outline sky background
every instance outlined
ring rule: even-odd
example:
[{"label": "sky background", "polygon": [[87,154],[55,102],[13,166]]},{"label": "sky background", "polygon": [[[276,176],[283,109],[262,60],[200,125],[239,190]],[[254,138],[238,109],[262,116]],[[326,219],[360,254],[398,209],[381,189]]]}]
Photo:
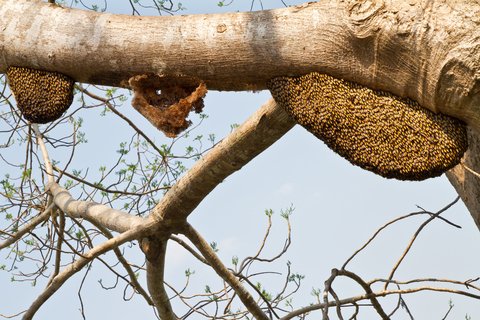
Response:
[{"label": "sky background", "polygon": [[[419,182],[403,182],[388,180],[354,166],[337,155],[300,126],[296,126],[279,141],[217,187],[190,216],[189,222],[201,232],[208,242],[218,242],[219,255],[228,266],[232,256],[244,257],[255,253],[264,234],[267,222],[264,211],[271,208],[274,212],[272,236],[267,244],[266,256],[273,255],[281,249],[286,235],[286,223],[280,216],[280,210],[293,206],[295,210],[291,217],[292,231],[292,244],[286,255],[273,265],[259,265],[256,270],[273,270],[285,273],[287,260],[292,262],[292,271],[305,276],[300,290],[293,300],[295,307],[305,306],[315,301],[311,294],[312,288],[322,288],[332,268],[340,268],[345,260],[369,238],[380,226],[397,217],[418,210],[417,205],[434,213],[455,199],[456,192],[444,176]],[[406,259],[398,270],[396,278],[400,280],[428,277],[447,278],[463,281],[480,276],[480,233],[463,203],[459,202],[442,216],[463,227],[456,229],[439,220],[430,224],[420,235]],[[100,264],[96,263],[82,290],[87,319],[154,319],[151,310],[139,296],[128,302],[122,301],[122,290],[104,291],[97,282],[101,277],[106,285],[114,281]],[[349,269],[367,279],[386,278],[415,231],[426,218],[422,216],[399,223],[386,230],[367,250],[351,263]],[[214,132],[219,139],[229,133],[231,124],[242,122],[271,97],[268,92],[212,92],[207,93],[204,112],[209,115],[197,132],[205,134]],[[88,143],[79,148],[73,168],[95,168],[108,161],[109,154],[114,154],[120,140],[129,138],[123,124],[113,115],[99,116],[101,109],[81,110]],[[442,293],[420,293],[403,297],[416,319],[441,319],[448,309],[450,299],[455,305],[447,319],[465,319],[466,313],[473,319],[480,319],[480,301]],[[207,270],[178,245],[170,244],[168,250],[166,281],[180,288],[185,280],[184,269],[196,270],[191,279],[192,292],[202,292],[205,285],[217,287],[221,284],[213,273]],[[36,319],[81,319],[77,294],[81,276],[77,275],[40,309]],[[0,271],[0,314],[12,314],[27,308],[45,284],[34,287],[27,283],[10,283],[10,273]],[[219,8],[216,1],[181,1],[187,9],[181,14],[188,14],[250,10],[250,1],[238,0],[228,7]],[[120,109],[154,138],[158,145],[170,142],[132,109],[128,101]],[[360,288],[348,281],[337,281],[335,285],[336,292],[343,298],[363,293]],[[282,275],[264,277],[262,281],[273,294],[283,282]],[[128,13],[128,1],[109,3],[108,12]],[[263,1],[264,9],[283,6],[280,0]],[[137,248],[126,251],[129,259],[140,259]],[[405,312],[400,311],[395,319],[409,319]],[[371,312],[364,312],[361,319],[374,319]],[[261,9],[257,0],[252,6],[255,11]],[[317,311],[310,317],[317,320],[321,315]],[[288,5],[302,2],[288,0]],[[198,122],[198,117],[192,116],[193,123]],[[2,251],[0,263],[6,257]]]}]

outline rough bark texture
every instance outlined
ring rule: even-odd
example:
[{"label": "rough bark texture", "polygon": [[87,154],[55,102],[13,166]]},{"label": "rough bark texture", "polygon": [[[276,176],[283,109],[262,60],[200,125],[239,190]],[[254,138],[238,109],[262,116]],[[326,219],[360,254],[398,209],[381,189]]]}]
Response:
[{"label": "rough bark texture", "polygon": [[454,116],[480,130],[480,3],[467,0],[421,1],[372,0],[368,1],[349,0],[345,1],[327,0],[288,8],[259,12],[163,17],[136,17],[67,9],[37,1],[18,1],[0,0],[0,73],[10,65],[58,71],[68,75],[78,81],[116,86],[125,85],[131,76],[147,73],[170,75],[180,74],[203,80],[210,90],[240,90],[263,89],[267,80],[278,75],[298,75],[313,71],[318,71],[359,83],[375,89],[382,89],[401,96],[408,96],[427,108]]},{"label": "rough bark texture", "polygon": [[472,216],[479,229],[480,229],[480,196],[479,192],[480,188],[480,176],[475,174],[468,170],[465,166],[476,172],[480,172],[480,140],[477,133],[469,129],[469,148],[464,157],[462,163],[450,170],[446,175],[459,194]]}]

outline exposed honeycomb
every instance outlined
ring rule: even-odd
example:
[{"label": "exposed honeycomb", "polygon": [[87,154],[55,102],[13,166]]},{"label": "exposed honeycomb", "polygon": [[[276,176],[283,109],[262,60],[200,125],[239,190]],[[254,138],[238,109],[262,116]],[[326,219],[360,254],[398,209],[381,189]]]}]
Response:
[{"label": "exposed honeycomb", "polygon": [[399,97],[387,92],[372,90],[358,84],[334,78],[328,75],[316,73],[311,73],[300,77],[280,77],[270,80],[268,86],[275,100],[300,124],[317,137],[325,142],[329,147],[352,163],[387,178],[395,178],[401,180],[421,180],[439,175],[459,163],[468,146],[466,130],[464,123],[454,118],[440,114],[436,114],[422,107],[413,100]]},{"label": "exposed honeycomb", "polygon": [[34,123],[45,123],[53,121],[61,117],[71,104],[73,99],[73,91],[74,81],[67,76],[56,72],[50,72],[22,67],[9,67],[7,70],[8,81],[12,92],[17,102],[17,108],[21,111],[24,118]]},{"label": "exposed honeycomb", "polygon": [[129,84],[134,91],[134,95],[132,101],[132,106],[154,125],[158,129],[164,133],[167,137],[173,138],[185,130],[191,125],[191,121],[186,118],[192,110],[199,114],[203,110],[204,104],[204,98],[207,92],[207,88],[204,82],[197,82],[196,84],[182,85],[178,83],[180,78],[145,74],[135,76],[129,79]]}]

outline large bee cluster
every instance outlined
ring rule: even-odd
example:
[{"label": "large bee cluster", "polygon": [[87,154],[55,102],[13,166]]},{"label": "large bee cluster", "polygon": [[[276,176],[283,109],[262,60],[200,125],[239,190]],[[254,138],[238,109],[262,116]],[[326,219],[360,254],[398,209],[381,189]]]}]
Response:
[{"label": "large bee cluster", "polygon": [[17,102],[17,108],[21,111],[24,118],[34,123],[45,123],[53,121],[61,117],[71,104],[73,99],[73,91],[74,81],[67,76],[56,72],[50,72],[22,67],[9,67],[7,70],[7,76],[11,90],[14,95]]},{"label": "large bee cluster", "polygon": [[387,178],[394,178],[402,180],[421,180],[439,175],[458,164],[467,147],[467,138],[465,126],[461,121],[441,114],[436,114],[422,107],[413,100],[398,97],[387,92],[373,90],[351,82],[340,80],[324,74],[311,73],[300,77],[280,77],[270,80],[268,86],[275,100],[300,124],[324,142],[332,149],[352,163]]}]

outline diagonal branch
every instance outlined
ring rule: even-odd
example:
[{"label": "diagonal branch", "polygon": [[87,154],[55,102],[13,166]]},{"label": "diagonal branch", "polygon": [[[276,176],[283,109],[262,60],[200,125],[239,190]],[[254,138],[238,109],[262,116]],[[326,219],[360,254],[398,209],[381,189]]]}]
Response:
[{"label": "diagonal branch", "polygon": [[186,223],[182,233],[196,246],[218,275],[228,283],[233,289],[250,313],[257,319],[267,320],[268,318],[254,299],[232,272],[228,270],[212,249],[208,243],[190,224]]},{"label": "diagonal branch", "polygon": [[24,315],[23,320],[31,320],[35,314],[42,305],[73,275],[78,272],[91,261],[98,256],[119,246],[126,242],[142,237],[144,235],[148,234],[155,225],[151,222],[150,222],[143,225],[135,227],[115,237],[108,240],[102,244],[95,247],[85,254],[69,265],[53,279],[49,285],[45,289],[35,300]]},{"label": "diagonal branch", "polygon": [[[393,279],[395,273],[406,256],[412,247],[415,241],[419,235],[422,230],[432,221],[437,218],[440,214],[444,212],[454,205],[460,199],[459,195],[455,200],[437,212],[433,214],[431,214],[430,218],[423,222],[418,228],[412,237],[406,248],[391,271],[388,278],[389,281]],[[386,290],[388,286],[389,282],[386,282],[385,285],[384,289]]]},{"label": "diagonal branch", "polygon": [[32,128],[35,133],[37,139],[37,143],[40,147],[44,162],[46,172],[48,180],[48,184],[54,182],[53,168],[48,153],[45,143],[43,139],[43,135],[40,131],[38,126],[39,125],[35,123],[31,125]]},{"label": "diagonal branch", "polygon": [[237,171],[280,138],[293,127],[295,123],[282,108],[270,99],[244,123],[217,145],[205,156],[198,161],[167,193],[158,205],[152,210],[151,215],[155,220],[160,220],[180,222],[187,217],[210,192],[227,177]]},{"label": "diagonal branch", "polygon": [[[132,269],[130,263],[126,259],[118,247],[113,247],[113,251],[117,257],[117,258],[124,268],[128,274],[130,279],[130,284],[139,294],[143,296],[146,301],[149,305],[155,305],[147,292],[146,292],[138,281],[134,271]],[[114,237],[111,232],[107,229],[100,225],[95,225],[107,238],[111,239]]]}]

